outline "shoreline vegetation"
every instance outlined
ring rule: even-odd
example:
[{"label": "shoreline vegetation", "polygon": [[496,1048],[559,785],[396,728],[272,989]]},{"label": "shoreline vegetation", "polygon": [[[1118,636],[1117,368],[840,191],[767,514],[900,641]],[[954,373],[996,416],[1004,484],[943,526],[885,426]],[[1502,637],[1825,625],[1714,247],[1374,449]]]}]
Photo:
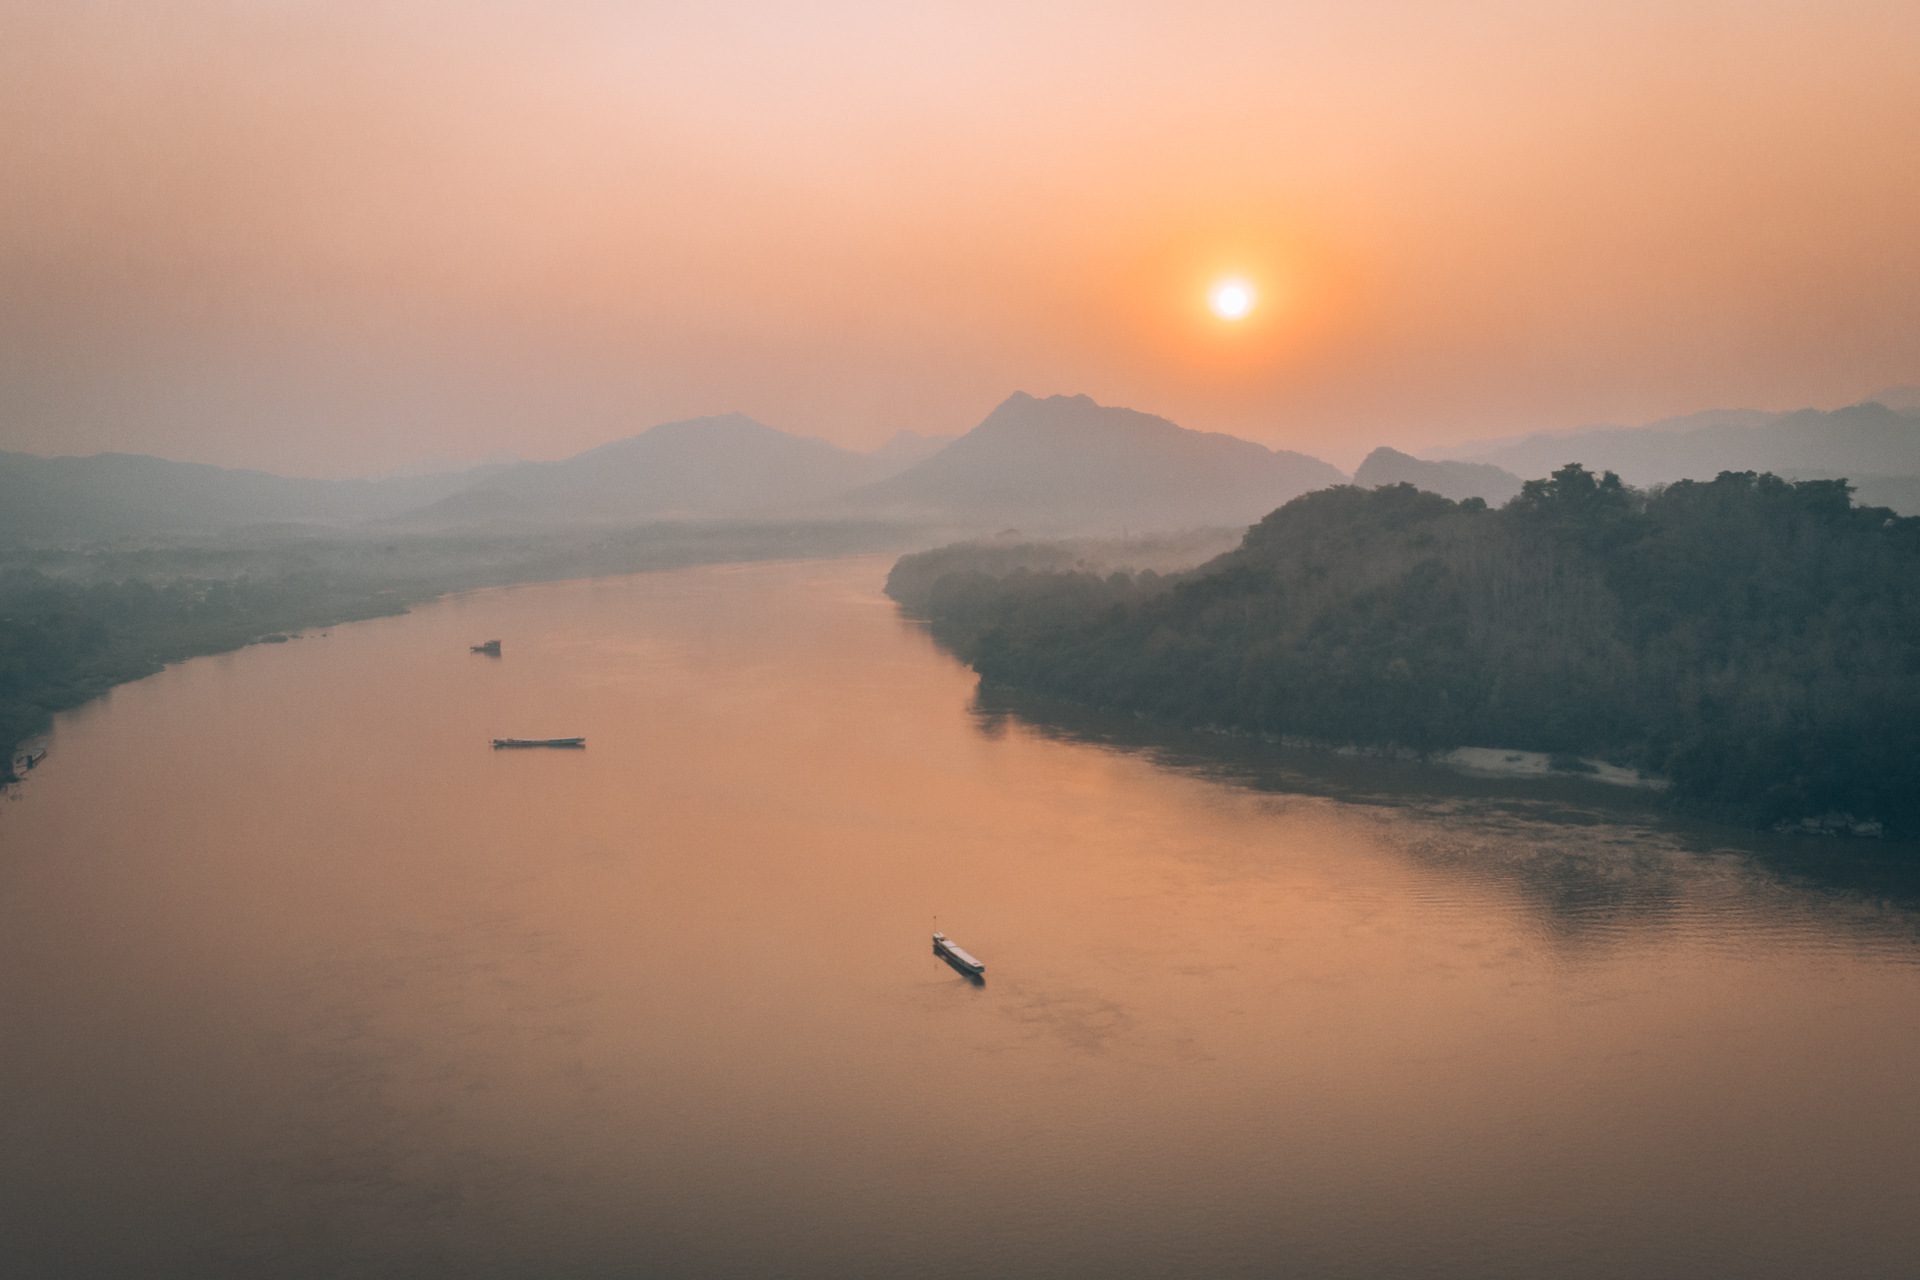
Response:
[{"label": "shoreline vegetation", "polygon": [[1570,464],[1494,511],[1476,498],[1457,503],[1408,485],[1320,490],[1293,500],[1250,528],[1238,548],[1185,572],[1086,571],[967,543],[901,559],[887,591],[980,675],[983,684],[1186,728],[1436,760],[1460,768],[1666,784],[1667,803],[1713,820],[1821,835],[1920,831],[1920,520],[1853,504],[1844,480],[1791,482],[1746,471],[1642,492]]},{"label": "shoreline vegetation", "polygon": [[879,521],[719,522],[671,521],[633,527],[434,535],[317,531],[310,527],[270,526],[196,538],[118,539],[108,543],[0,547],[0,745],[0,784],[18,781],[18,745],[46,731],[54,715],[180,661],[263,643],[280,643],[332,625],[406,613],[411,607],[449,593],[477,588],[744,561],[899,551],[953,536],[921,526]]}]

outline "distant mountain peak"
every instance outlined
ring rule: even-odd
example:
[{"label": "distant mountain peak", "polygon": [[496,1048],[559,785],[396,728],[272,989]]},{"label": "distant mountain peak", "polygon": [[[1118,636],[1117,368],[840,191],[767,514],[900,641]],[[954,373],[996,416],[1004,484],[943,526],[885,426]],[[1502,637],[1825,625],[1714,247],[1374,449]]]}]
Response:
[{"label": "distant mountain peak", "polygon": [[1070,404],[1096,408],[1110,406],[1101,406],[1090,396],[1084,393],[1072,394],[1055,394],[1043,397],[1036,397],[1024,391],[1015,391],[996,408],[995,412],[1010,406],[1034,404],[1046,405],[1055,404]]},{"label": "distant mountain peak", "polygon": [[1920,385],[1902,385],[1884,389],[1866,397],[1864,402],[1878,403],[1889,408],[1902,411],[1920,409]]},{"label": "distant mountain peak", "polygon": [[[1062,442],[1090,442],[1117,434],[1139,439],[1169,440],[1185,435],[1196,437],[1209,434],[1182,428],[1164,417],[1120,406],[1103,406],[1087,394],[1057,395],[1040,398],[1018,391],[994,409],[963,441],[978,435],[1057,439]],[[1240,442],[1251,447],[1265,448],[1252,442]]]},{"label": "distant mountain peak", "polygon": [[1137,529],[1245,525],[1303,491],[1344,482],[1346,476],[1321,461],[1224,434],[1189,430],[1156,415],[1118,406],[1102,406],[1085,394],[1038,397],[1016,391],[992,410],[978,426],[924,462],[849,497],[855,507],[894,512],[923,511],[969,520],[1014,521],[1025,527],[1125,526]]},{"label": "distant mountain peak", "polygon": [[1402,483],[1410,483],[1421,489],[1457,501],[1476,496],[1494,506],[1502,505],[1518,493],[1522,486],[1521,478],[1502,468],[1490,464],[1424,460],[1382,445],[1368,455],[1354,475],[1354,485],[1367,489]]}]

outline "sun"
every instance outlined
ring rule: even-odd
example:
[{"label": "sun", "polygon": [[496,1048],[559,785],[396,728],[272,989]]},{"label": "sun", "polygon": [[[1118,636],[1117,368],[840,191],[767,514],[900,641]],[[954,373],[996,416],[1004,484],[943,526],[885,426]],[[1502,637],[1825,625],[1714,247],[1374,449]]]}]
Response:
[{"label": "sun", "polygon": [[1256,302],[1256,294],[1251,284],[1243,279],[1231,277],[1216,282],[1210,290],[1208,297],[1209,305],[1215,314],[1224,320],[1235,321],[1245,318],[1252,310]]}]

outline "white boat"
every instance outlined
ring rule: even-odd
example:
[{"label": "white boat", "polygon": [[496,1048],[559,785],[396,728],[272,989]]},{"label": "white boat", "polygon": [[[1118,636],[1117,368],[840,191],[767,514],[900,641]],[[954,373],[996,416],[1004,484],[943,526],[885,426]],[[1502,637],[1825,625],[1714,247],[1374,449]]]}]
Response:
[{"label": "white boat", "polygon": [[983,963],[947,938],[943,933],[936,932],[932,935],[934,950],[968,972],[975,974],[983,974],[985,967]]},{"label": "white boat", "polygon": [[496,738],[491,741],[495,748],[518,747],[584,747],[585,737],[574,737],[570,738],[527,739],[517,738]]}]

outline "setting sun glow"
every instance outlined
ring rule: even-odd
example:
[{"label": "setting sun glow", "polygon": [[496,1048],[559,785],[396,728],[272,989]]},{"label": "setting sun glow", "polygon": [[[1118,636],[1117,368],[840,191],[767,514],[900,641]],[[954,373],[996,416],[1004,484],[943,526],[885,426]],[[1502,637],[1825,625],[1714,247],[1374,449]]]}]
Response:
[{"label": "setting sun glow", "polygon": [[1254,290],[1247,281],[1231,278],[1217,282],[1209,292],[1209,304],[1214,313],[1222,319],[1237,320],[1244,318],[1253,308],[1256,299]]}]

